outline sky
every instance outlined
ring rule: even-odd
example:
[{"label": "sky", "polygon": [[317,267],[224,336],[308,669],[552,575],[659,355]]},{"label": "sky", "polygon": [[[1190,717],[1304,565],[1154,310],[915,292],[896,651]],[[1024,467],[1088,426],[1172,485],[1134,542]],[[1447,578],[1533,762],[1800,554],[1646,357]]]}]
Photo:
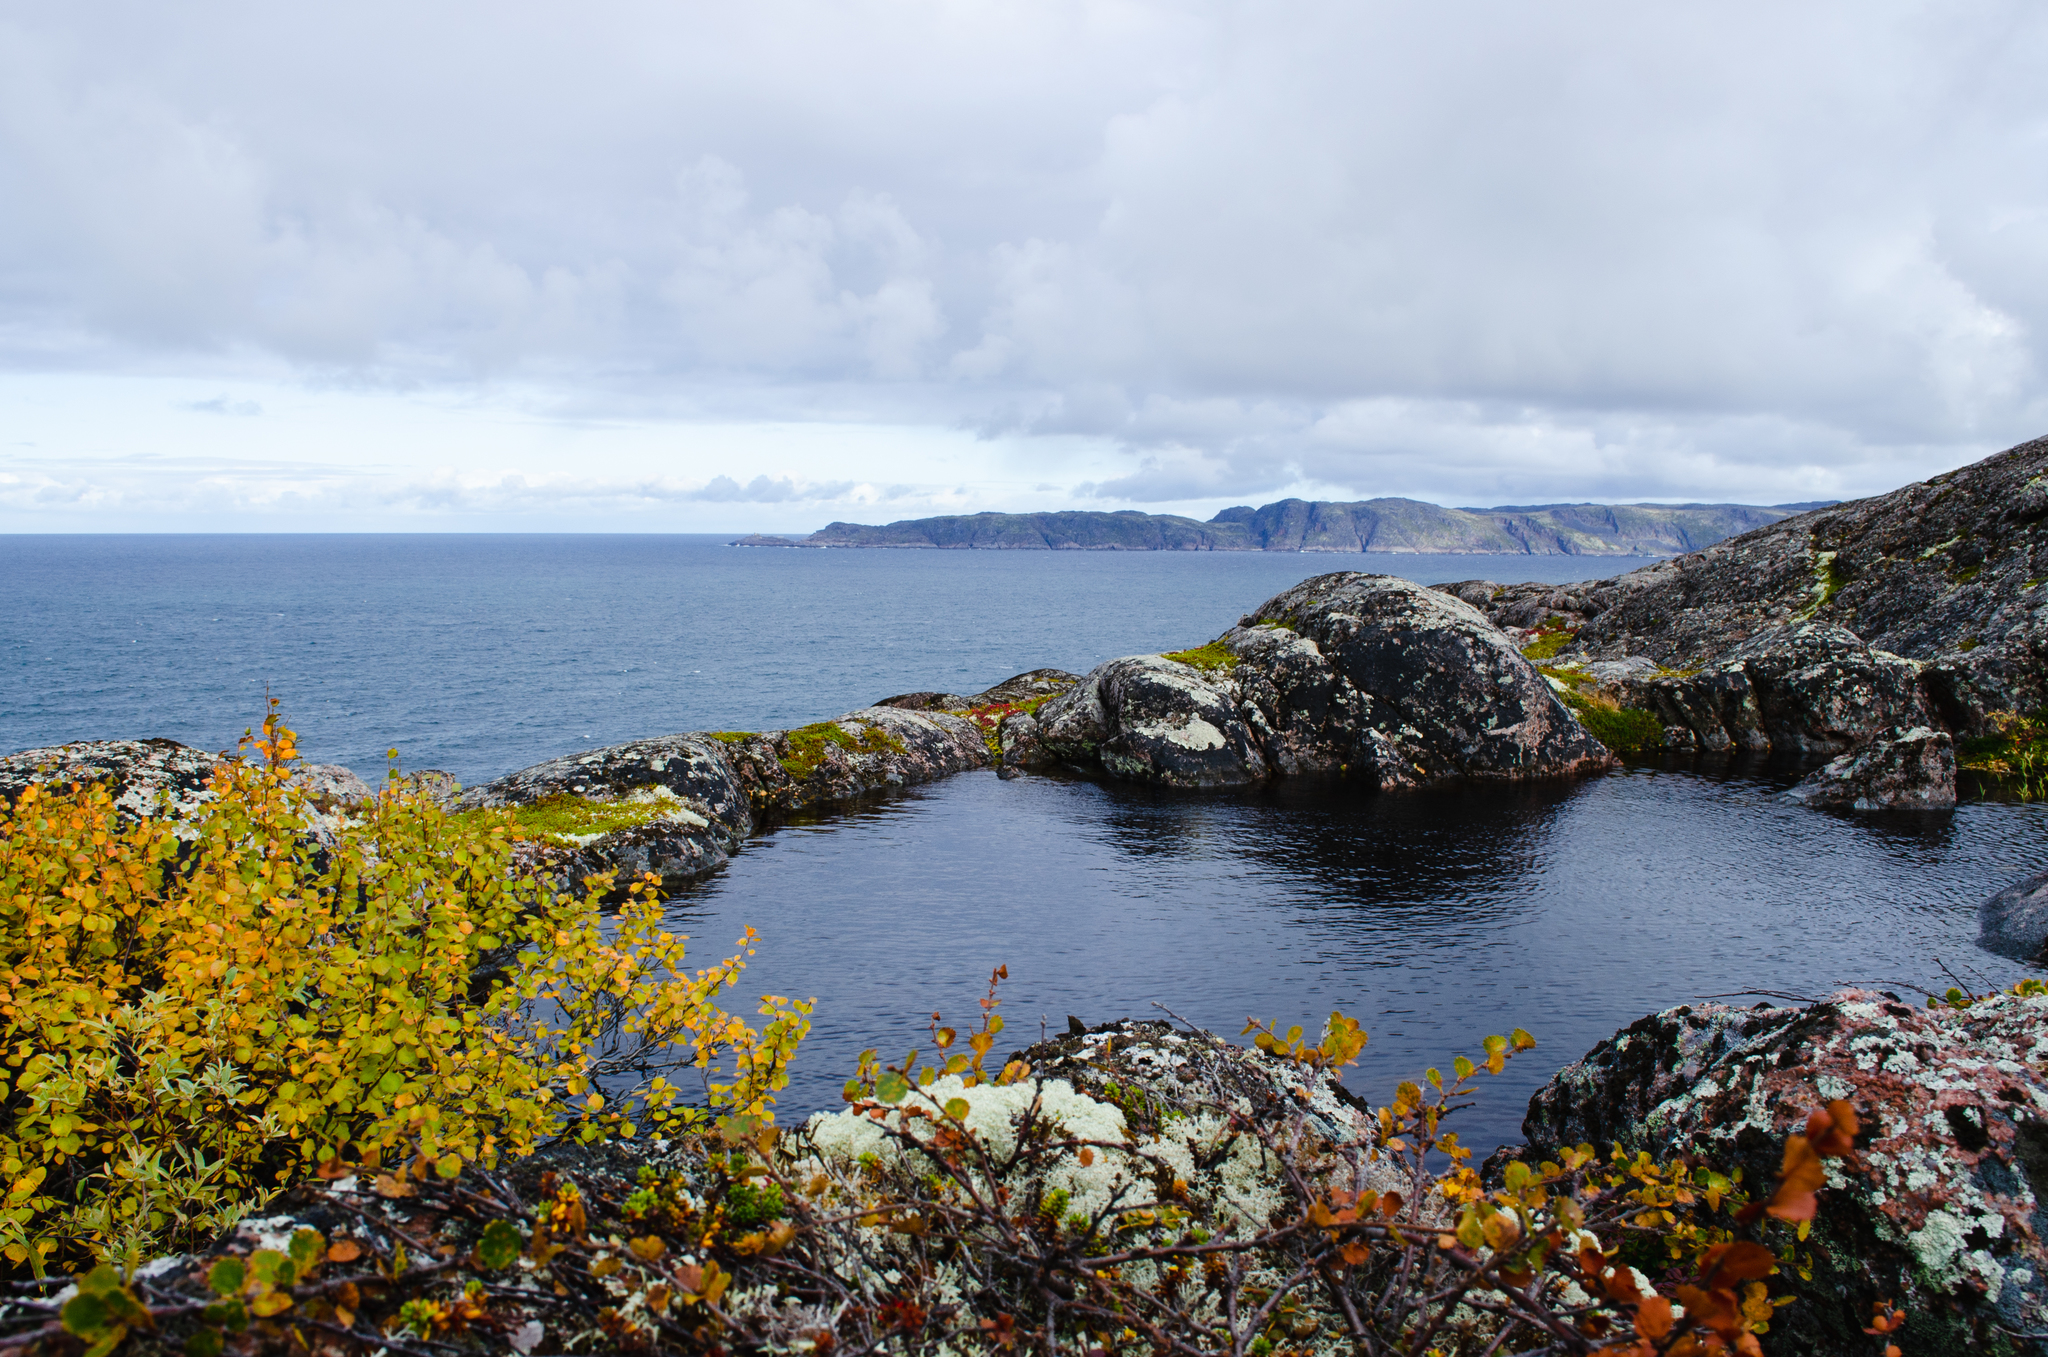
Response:
[{"label": "sky", "polygon": [[0,531],[785,531],[977,510],[1132,509],[1206,516],[1227,504],[1398,495],[1458,505],[1598,500],[1788,502],[1875,494],[2048,432],[2048,8],[2022,0],[1707,2],[951,0],[216,3],[0,2]]}]

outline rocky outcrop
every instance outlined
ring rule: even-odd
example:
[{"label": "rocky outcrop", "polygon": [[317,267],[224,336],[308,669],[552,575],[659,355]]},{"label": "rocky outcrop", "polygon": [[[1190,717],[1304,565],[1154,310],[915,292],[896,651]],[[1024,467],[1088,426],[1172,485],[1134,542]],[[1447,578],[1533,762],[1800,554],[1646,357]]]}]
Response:
[{"label": "rocky outcrop", "polygon": [[29,784],[103,783],[119,812],[138,817],[167,809],[174,817],[187,818],[213,797],[206,785],[222,757],[166,739],[82,741],[60,746],[25,750],[0,759],[0,798],[12,805]]},{"label": "rocky outcrop", "polygon": [[1270,600],[1211,646],[1181,655],[1129,657],[1097,667],[1077,688],[1045,704],[1030,721],[1014,717],[1004,723],[1004,740],[1074,765],[1121,778],[1185,787],[1245,785],[1276,775],[1343,774],[1386,788],[1414,786],[1453,777],[1509,779],[1574,775],[1606,767],[1612,758],[1583,728],[1504,635],[1469,605],[1395,577],[1342,572],[1310,580]]},{"label": "rocky outcrop", "polygon": [[2029,877],[1999,892],[1979,907],[1980,932],[1979,945],[1994,953],[2029,962],[2048,962],[2048,872]]},{"label": "rocky outcrop", "polygon": [[[1654,713],[1665,728],[1667,748],[1700,750],[1765,749],[1808,755],[1870,750],[1856,777],[1887,766],[1886,789],[1838,800],[1835,775],[1819,779],[1812,804],[1939,805],[1951,796],[1944,772],[1953,756],[1924,748],[1925,757],[1902,757],[1899,741],[1923,726],[1956,737],[1994,735],[2004,712],[2036,712],[2048,700],[2048,505],[2048,439],[2032,441],[1948,474],[1871,499],[1820,508],[1619,577],[1573,586],[1465,581],[1440,588],[1475,606],[1523,643],[1550,635],[1550,662],[1577,683],[1603,663],[1654,669],[1608,687],[1617,704]],[[1927,772],[1924,786],[1905,785],[1916,768]]]},{"label": "rocky outcrop", "polygon": [[2010,1336],[2048,1330],[2048,1079],[2048,996],[1999,995],[1962,1009],[1911,1006],[1888,995],[1848,991],[1806,1008],[1687,1005],[1642,1019],[1561,1072],[1532,1098],[1524,1129],[1530,1159],[1554,1158],[1561,1148],[1584,1143],[1692,1157],[1725,1169],[1741,1167],[1751,1185],[1774,1180],[1786,1133],[1798,1130],[1808,1112],[1838,1097],[1854,1104],[1865,1131],[1857,1140],[1865,1172],[1831,1170],[1809,1246],[1816,1266],[1810,1281],[1791,1281],[1801,1299],[1773,1320],[1765,1350],[1785,1354],[1863,1354],[1872,1349],[1862,1329],[1878,1299],[1893,1300],[1912,1317],[1897,1340],[1907,1352],[2024,1351]]},{"label": "rocky outcrop", "polygon": [[[217,766],[232,755],[217,755],[167,739],[88,741],[18,752],[0,759],[0,802],[12,805],[32,783],[65,788],[74,783],[101,783],[108,792],[118,813],[132,818],[161,814],[180,821],[196,819],[215,796],[208,785]],[[306,794],[304,808],[308,831],[315,838],[326,842],[350,806],[373,795],[372,789],[352,771],[339,765],[297,764],[292,773],[294,785]]]},{"label": "rocky outcrop", "polygon": [[[2048,577],[2048,439],[2031,441],[1947,474],[1884,495],[1815,510],[1624,575],[1583,586],[1491,586],[1484,608],[1502,626],[1532,627],[1551,615],[1561,617],[1576,636],[1563,658],[1611,659],[1639,655],[1674,670],[1715,666],[1736,646],[1766,631],[1810,621],[1842,628],[1873,649],[1921,663],[1921,686],[1942,726],[1958,734],[1985,734],[1985,716],[1995,710],[2031,711],[2048,704],[2048,603],[2039,583]],[[1471,581],[1447,588],[1469,591],[1487,582]]]},{"label": "rocky outcrop", "polygon": [[[531,851],[537,864],[567,884],[603,871],[619,871],[623,880],[649,872],[674,885],[715,869],[757,828],[793,815],[991,763],[980,727],[959,715],[879,706],[787,731],[698,733],[658,737],[553,759],[471,790],[458,803],[463,808],[538,808],[554,802],[589,819],[595,833],[551,835]],[[607,824],[607,810],[617,812],[617,827]]]},{"label": "rocky outcrop", "polygon": [[1814,807],[1857,810],[1949,810],[1957,804],[1955,746],[1950,734],[1923,726],[1872,741],[1852,753],[1841,755],[1785,793],[1788,798]]}]

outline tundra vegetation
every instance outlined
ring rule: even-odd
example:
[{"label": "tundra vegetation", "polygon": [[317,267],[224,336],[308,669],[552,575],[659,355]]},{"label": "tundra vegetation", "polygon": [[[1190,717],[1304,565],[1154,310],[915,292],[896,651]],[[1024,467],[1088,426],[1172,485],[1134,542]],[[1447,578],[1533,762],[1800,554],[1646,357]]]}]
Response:
[{"label": "tundra vegetation", "polygon": [[[754,947],[692,972],[648,881],[617,892],[601,877],[570,893],[515,868],[521,825],[509,815],[455,814],[399,781],[317,835],[293,776],[295,740],[274,713],[215,774],[198,817],[118,817],[98,785],[32,788],[0,815],[0,1150],[6,1174],[0,1249],[16,1274],[0,1304],[0,1352],[387,1353],[631,1351],[1168,1354],[1752,1354],[1795,1288],[1830,1161],[1855,1172],[1857,1120],[1847,1102],[1813,1110],[1771,1182],[1587,1144],[1483,1178],[1448,1121],[1534,1039],[1518,1029],[1401,1085],[1375,1110],[1337,1091],[1368,1035],[1340,1012],[1315,1033],[1251,1021],[1252,1052],[1196,1032],[1162,1035],[1259,1072],[1260,1097],[1218,1075],[1054,1077],[1027,1051],[998,1061],[1000,967],[970,1031],[931,1022],[930,1055],[862,1056],[839,1112],[780,1128],[773,1104],[809,1026],[809,1004],[765,995],[750,1020],[720,1005]],[[1881,1305],[1867,1330],[1876,1357],[1904,1317]]]}]

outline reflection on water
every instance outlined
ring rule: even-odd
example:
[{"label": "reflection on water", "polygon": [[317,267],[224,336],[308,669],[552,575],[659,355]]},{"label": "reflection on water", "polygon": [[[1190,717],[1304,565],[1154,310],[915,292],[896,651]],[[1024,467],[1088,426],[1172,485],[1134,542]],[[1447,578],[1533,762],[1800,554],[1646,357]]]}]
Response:
[{"label": "reflection on water", "polygon": [[1639,767],[1583,783],[1374,796],[1335,787],[1290,787],[1257,795],[1197,796],[1047,779],[968,774],[843,818],[784,830],[748,846],[725,871],[673,902],[674,917],[708,950],[752,923],[765,938],[745,989],[818,996],[819,1017],[785,1104],[792,1111],[832,1105],[860,1047],[877,1043],[891,1059],[921,1040],[932,1008],[966,1019],[993,964],[1009,965],[1004,1010],[1017,1045],[1038,1038],[1040,1022],[1157,1015],[1154,1000],[1195,1022],[1234,1035],[1250,1014],[1309,1025],[1336,1007],[1362,1018],[1373,1038],[1350,1086],[1369,1096],[1517,1024],[1536,1033],[1541,1046],[1489,1086],[1463,1133],[1476,1146],[1514,1138],[1528,1094],[1555,1069],[1639,1015],[1702,995],[1759,989],[1818,996],[1844,982],[1945,985],[1935,958],[2005,984],[2021,969],[1974,949],[1976,904],[2013,878],[2048,867],[2048,807],[1974,804],[1951,816],[1836,817],[1772,800],[1797,774],[1748,763],[1694,771]]}]

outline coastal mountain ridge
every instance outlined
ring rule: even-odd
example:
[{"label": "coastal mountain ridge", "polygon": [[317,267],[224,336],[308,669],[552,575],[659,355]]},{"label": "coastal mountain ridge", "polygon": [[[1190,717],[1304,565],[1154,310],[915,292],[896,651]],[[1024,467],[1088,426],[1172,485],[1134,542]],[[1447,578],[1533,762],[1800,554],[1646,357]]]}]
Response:
[{"label": "coastal mountain ridge", "polygon": [[919,549],[1365,552],[1406,554],[1508,554],[1610,556],[1668,556],[1689,552],[1822,506],[1824,502],[1761,506],[1730,504],[1561,504],[1452,509],[1415,500],[1390,497],[1351,502],[1287,499],[1262,506],[1227,507],[1208,520],[1130,510],[950,515],[873,525],[836,522],[804,538],[749,535],[733,545],[774,547]]}]

